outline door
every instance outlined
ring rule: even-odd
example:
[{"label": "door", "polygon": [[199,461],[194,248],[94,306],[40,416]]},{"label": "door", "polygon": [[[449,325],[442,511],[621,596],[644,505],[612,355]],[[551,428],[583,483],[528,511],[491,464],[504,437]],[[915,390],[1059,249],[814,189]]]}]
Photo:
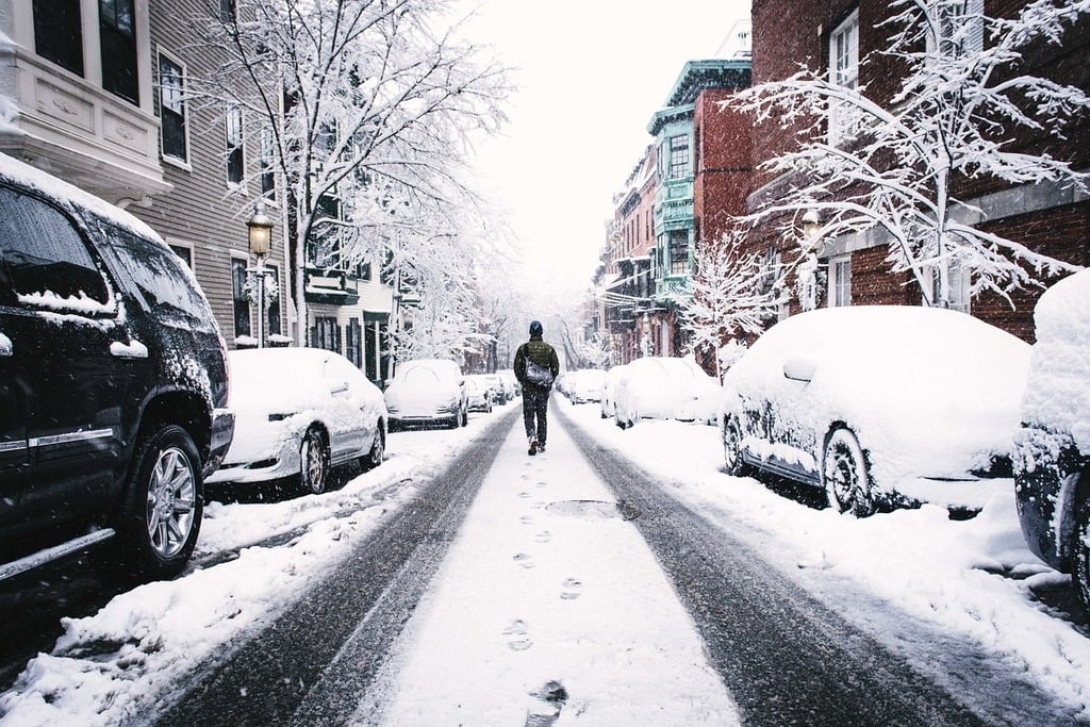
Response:
[{"label": "door", "polygon": [[[131,369],[122,346],[129,341],[115,287],[105,276],[102,265],[71,218],[47,202],[16,189],[0,185],[0,250],[4,288],[0,302],[0,330],[3,334],[6,354],[0,360],[5,382],[2,396],[16,404],[1,420],[8,451],[0,478],[5,497],[18,489],[17,505],[0,511],[0,530],[11,535],[100,515],[115,490],[114,471],[121,454],[121,417],[130,387]],[[14,443],[24,441],[22,450]]]}]

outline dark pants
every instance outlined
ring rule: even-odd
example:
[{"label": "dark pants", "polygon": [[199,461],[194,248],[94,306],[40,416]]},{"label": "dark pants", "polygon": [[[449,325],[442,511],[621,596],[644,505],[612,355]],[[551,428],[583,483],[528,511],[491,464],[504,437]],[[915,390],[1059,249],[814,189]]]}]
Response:
[{"label": "dark pants", "polygon": [[539,444],[545,445],[547,432],[547,407],[550,390],[524,385],[522,395],[524,420],[527,438],[535,437],[535,416],[536,418],[536,438]]}]

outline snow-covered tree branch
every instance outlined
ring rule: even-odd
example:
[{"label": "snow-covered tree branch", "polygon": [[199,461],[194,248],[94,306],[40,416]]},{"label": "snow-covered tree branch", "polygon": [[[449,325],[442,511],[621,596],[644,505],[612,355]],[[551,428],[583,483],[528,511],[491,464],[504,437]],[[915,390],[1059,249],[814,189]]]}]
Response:
[{"label": "snow-covered tree branch", "polygon": [[[962,193],[969,181],[985,179],[1016,185],[1049,182],[1085,193],[1090,177],[1064,160],[1017,147],[1018,136],[1043,132],[1060,139],[1068,125],[1090,111],[1090,98],[1084,90],[1021,72],[1023,55],[1030,43],[1056,43],[1090,7],[1086,0],[1038,0],[1029,3],[1013,18],[991,18],[982,14],[983,3],[964,0],[893,0],[890,17],[882,26],[890,29],[888,48],[860,62],[862,69],[879,59],[892,60],[905,72],[888,103],[874,100],[866,87],[854,88],[806,68],[786,79],[759,85],[727,102],[750,112],[758,123],[777,123],[796,129],[800,146],[769,161],[764,169],[789,181],[790,191],[751,216],[749,223],[788,219],[804,210],[819,210],[823,225],[819,235],[827,240],[851,233],[880,231],[887,243],[892,270],[913,275],[927,305],[949,306],[951,274],[957,270],[970,275],[970,295],[989,290],[1008,299],[1012,290],[1041,283],[1049,276],[1079,267],[980,228],[985,215]],[[806,240],[797,252],[801,258],[811,252]]]}]

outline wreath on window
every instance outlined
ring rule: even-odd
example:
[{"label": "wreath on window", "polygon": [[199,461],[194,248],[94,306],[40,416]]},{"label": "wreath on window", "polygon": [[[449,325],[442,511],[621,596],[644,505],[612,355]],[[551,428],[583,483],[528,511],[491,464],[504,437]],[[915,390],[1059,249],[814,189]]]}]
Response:
[{"label": "wreath on window", "polygon": [[[279,287],[277,278],[269,272],[264,272],[264,290],[266,305],[278,299],[279,295]],[[256,273],[247,276],[244,286],[244,292],[249,302],[254,305],[261,303],[258,299],[259,292]]]}]

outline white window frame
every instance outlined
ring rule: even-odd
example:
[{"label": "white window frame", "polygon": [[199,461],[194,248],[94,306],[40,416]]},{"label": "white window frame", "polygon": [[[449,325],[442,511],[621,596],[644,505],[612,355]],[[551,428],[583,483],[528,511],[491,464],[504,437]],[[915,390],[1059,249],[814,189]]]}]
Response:
[{"label": "white window frame", "polygon": [[[246,161],[243,108],[236,105],[228,108],[225,115],[225,138],[226,142],[225,173],[228,188],[233,190],[244,186],[246,182]],[[241,171],[240,179],[236,181],[231,179],[231,163],[230,159],[231,153],[234,148],[240,149],[241,163],[240,161]],[[237,137],[233,132],[237,133]]]},{"label": "white window frame", "polygon": [[[950,3],[939,6],[937,11],[940,15],[937,26],[940,37],[936,39],[931,33],[927,34],[927,53],[934,53],[937,39],[944,52],[955,58],[978,54],[984,48],[984,0],[961,0],[956,3]],[[972,25],[958,43],[953,43],[952,38],[966,24]],[[967,21],[960,20],[967,17]]]},{"label": "white window frame", "polygon": [[[857,8],[830,33],[828,65],[830,82],[851,91],[857,91],[859,82],[859,17]],[[828,140],[831,145],[837,145],[851,136],[856,120],[854,109],[846,102],[830,99],[828,116]]]},{"label": "white window frame", "polygon": [[[181,87],[176,90],[177,96],[176,102],[182,107],[180,113],[185,141],[185,157],[181,158],[167,153],[164,145],[165,135],[160,131],[160,151],[163,161],[191,171],[190,158],[191,143],[190,138],[190,121],[188,111],[188,105],[186,100],[188,72],[186,64],[177,57],[162,48],[157,48],[156,59],[163,58],[179,68],[181,75]],[[168,95],[173,97],[164,83],[160,72],[161,64],[156,62],[156,74],[160,108],[160,119],[165,114],[164,109],[168,109],[174,113],[179,113],[172,105],[168,105]],[[169,101],[176,101],[171,97]]]},{"label": "white window frame", "polygon": [[843,307],[852,305],[852,293],[851,255],[830,258],[828,262],[828,293],[827,307]]},{"label": "white window frame", "polygon": [[[971,273],[958,263],[952,263],[948,271],[949,301],[949,309],[971,314]],[[939,295],[939,269],[935,266],[929,265],[924,268],[924,280],[930,280],[932,285],[931,296],[931,301],[938,301]],[[921,299],[924,305],[928,304],[927,299]]]}]

